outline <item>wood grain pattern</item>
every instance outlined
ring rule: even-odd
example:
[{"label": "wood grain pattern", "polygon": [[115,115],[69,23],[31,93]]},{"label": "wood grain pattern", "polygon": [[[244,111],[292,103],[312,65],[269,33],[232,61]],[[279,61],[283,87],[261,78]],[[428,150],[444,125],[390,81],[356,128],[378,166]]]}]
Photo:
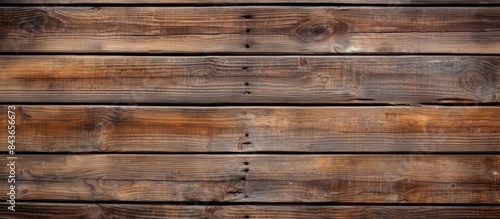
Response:
[{"label": "wood grain pattern", "polygon": [[[309,218],[497,218],[500,214],[500,106],[500,13],[500,0],[247,0],[0,0],[0,103],[16,105],[16,212],[9,211],[5,200],[0,206],[0,218]],[[0,199],[6,200],[9,187],[7,168],[1,168],[0,176]],[[0,105],[0,127],[7,127],[7,105]],[[7,139],[7,132],[0,130],[0,139]],[[9,163],[6,156],[0,156],[0,163]]]},{"label": "wood grain pattern", "polygon": [[[16,162],[16,178],[17,200],[127,201],[170,201],[255,202],[325,202],[358,203],[500,203],[500,195],[498,175],[500,171],[500,156],[496,155],[343,155],[137,155],[94,155],[18,155]],[[1,195],[7,193],[6,181],[1,181],[0,186]],[[5,178],[7,173],[2,170],[0,177]],[[0,158],[6,164],[6,158]]]},{"label": "wood grain pattern", "polygon": [[[16,141],[20,146],[17,152],[211,152],[285,152],[425,152],[500,152],[500,107],[494,107],[155,107],[99,106],[17,106],[16,131]],[[0,125],[7,128],[6,107],[2,106],[0,110],[3,116]],[[0,132],[0,139],[6,139],[7,132]]]},{"label": "wood grain pattern", "polygon": [[263,57],[255,56],[234,57],[226,56],[192,57],[128,56],[0,56],[0,65],[2,69],[0,76],[0,102],[48,102],[155,103],[187,103],[192,104],[213,103],[365,103],[472,102],[498,102],[500,97],[500,57],[462,56],[336,56],[329,57],[307,56]]},{"label": "wood grain pattern", "polygon": [[444,219],[478,218],[493,219],[498,218],[499,207],[443,206],[334,206],[307,206],[285,205],[272,206],[260,205],[241,205],[229,206],[207,205],[176,205],[154,204],[81,204],[51,203],[23,203],[18,206],[19,210],[14,213],[6,211],[3,203],[0,208],[0,218],[11,219],[13,216],[20,219],[37,217],[38,218],[51,218],[78,219],[135,218],[214,218],[301,218],[306,219],[317,218],[423,218],[421,219],[438,217]]},{"label": "wood grain pattern", "polygon": [[254,6],[250,7],[71,7],[0,7],[0,50],[6,52],[60,52],[83,53],[135,52],[142,53],[257,53],[280,54],[284,53],[307,54],[328,54],[385,53],[389,54],[438,53],[461,53],[494,54],[500,53],[500,8],[496,7],[451,7],[407,7],[395,8],[373,7],[271,7]]},{"label": "wood grain pattern", "polygon": [[123,4],[138,4],[142,5],[153,4],[201,4],[205,5],[209,4],[220,5],[251,4],[274,3],[293,3],[295,4],[300,3],[304,4],[315,3],[342,4],[378,4],[387,6],[408,5],[412,5],[427,4],[431,5],[450,4],[466,4],[470,5],[481,4],[500,4],[500,0],[2,0],[0,4],[7,4],[11,3],[16,4],[50,4],[54,5],[63,4],[98,4],[102,3]]}]

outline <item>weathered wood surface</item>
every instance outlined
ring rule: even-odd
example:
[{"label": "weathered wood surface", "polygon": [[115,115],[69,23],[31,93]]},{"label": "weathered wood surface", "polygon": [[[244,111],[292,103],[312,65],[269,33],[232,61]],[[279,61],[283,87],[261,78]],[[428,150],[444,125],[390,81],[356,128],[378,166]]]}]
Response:
[{"label": "weathered wood surface", "polygon": [[[500,107],[298,107],[161,107],[129,106],[32,106],[16,106],[16,143],[22,145],[15,151],[22,152],[209,152],[280,152],[425,152],[500,152]],[[1,106],[0,111],[2,116],[0,126],[7,127],[6,106]],[[7,139],[7,132],[0,132],[0,139]]]},{"label": "weathered wood surface", "polygon": [[113,103],[119,102],[132,103],[187,103],[191,104],[236,103],[406,103],[431,102],[498,102],[500,97],[500,57],[462,56],[335,56],[330,57],[312,56],[290,56],[278,57],[246,56],[242,57],[220,56],[198,57],[118,56],[0,56],[0,65],[2,69],[0,76],[0,102],[76,102],[83,103],[90,102]]},{"label": "weathered wood surface", "polygon": [[[8,211],[5,200],[0,206],[0,218],[407,218],[497,218],[500,214],[500,107],[494,105],[500,101],[500,1],[496,0],[386,0],[143,0],[0,0],[0,103],[18,105],[16,111],[16,213]],[[7,168],[1,168],[0,176],[0,198],[7,199]],[[7,127],[6,105],[0,107],[0,127]],[[357,107],[333,107],[329,104],[363,103]],[[164,104],[172,106],[123,106],[126,104]],[[449,107],[427,106],[437,103],[458,104]],[[68,106],[55,105],[65,103],[95,104]],[[411,106],[374,106],[383,104],[406,104]],[[7,132],[0,130],[0,139],[7,139]],[[6,155],[0,157],[0,163],[8,163]]]},{"label": "weathered wood surface", "polygon": [[249,7],[70,7],[0,7],[0,52],[49,52],[92,53],[126,52],[149,53],[264,53],[275,54],[292,53],[296,54],[377,53],[395,54],[432,53],[461,53],[494,54],[500,53],[500,7],[402,7],[398,8],[376,7],[314,7],[253,6]]},{"label": "weathered wood surface", "polygon": [[7,212],[4,204],[0,205],[0,218],[10,219],[15,218],[56,218],[72,219],[74,218],[83,219],[132,218],[209,218],[213,219],[218,218],[301,218],[305,219],[316,218],[422,218],[459,219],[464,218],[485,218],[497,219],[500,211],[500,207],[442,206],[369,206],[315,206],[279,205],[275,206],[263,205],[237,205],[231,206],[209,205],[176,205],[154,204],[86,204],[48,203],[38,203],[23,203],[19,204],[18,209],[15,213],[11,212]]},{"label": "weathered wood surface", "polygon": [[[192,202],[201,201],[224,202],[312,202],[372,203],[500,203],[499,177],[500,167],[500,156],[496,155],[305,155],[142,155],[135,154],[102,155],[18,155],[16,162],[16,178],[17,200],[123,201],[175,201]],[[1,193],[5,199],[7,186],[6,180],[0,182]],[[6,172],[2,170],[0,177],[7,178]],[[7,163],[6,158],[0,158],[3,163]]]},{"label": "weathered wood surface", "polygon": [[344,4],[378,4],[386,6],[409,5],[418,5],[423,4],[427,5],[454,4],[452,5],[461,4],[473,5],[478,4],[500,4],[500,0],[1,0],[0,4],[49,4],[53,5],[64,4],[98,4],[102,3],[123,4],[139,4],[143,5],[148,4],[199,4],[208,5],[212,4],[217,5],[253,4],[272,3],[291,3],[295,4],[300,3],[304,4],[313,3]]}]

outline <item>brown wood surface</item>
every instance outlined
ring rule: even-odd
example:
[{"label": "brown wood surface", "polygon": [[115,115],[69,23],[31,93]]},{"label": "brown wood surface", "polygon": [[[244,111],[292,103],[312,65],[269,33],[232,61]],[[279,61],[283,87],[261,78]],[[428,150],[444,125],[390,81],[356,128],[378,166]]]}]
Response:
[{"label": "brown wood surface", "polygon": [[[18,155],[16,162],[16,178],[17,200],[100,201],[171,201],[194,202],[200,201],[221,202],[312,202],[370,203],[500,203],[499,177],[500,167],[500,156],[496,155],[307,155],[142,155],[135,154],[100,155]],[[5,180],[0,182],[0,194],[6,194],[8,187]],[[6,172],[2,170],[0,176],[6,179]],[[6,158],[1,157],[0,161],[7,163]]]},{"label": "brown wood surface", "polygon": [[18,209],[15,213],[7,212],[5,204],[0,205],[0,218],[10,219],[15,218],[49,218],[78,219],[89,218],[89,219],[126,218],[209,218],[213,219],[218,218],[300,218],[304,219],[317,218],[431,218],[450,219],[473,218],[485,218],[497,219],[500,211],[500,207],[442,206],[354,206],[315,206],[279,205],[275,206],[263,205],[240,205],[230,206],[208,205],[177,205],[155,204],[87,204],[47,203],[38,203],[20,203]]},{"label": "brown wood surface", "polygon": [[384,53],[388,54],[439,53],[461,53],[494,54],[500,53],[500,7],[398,7],[394,8],[380,7],[316,7],[252,6],[250,7],[4,7],[0,8],[0,52],[49,52],[92,53],[127,52],[148,53],[210,53],[329,54]]},{"label": "brown wood surface", "polygon": [[[500,0],[137,0],[0,0],[0,127],[8,128],[7,105],[16,104],[16,184],[16,213],[7,209],[8,168],[0,168],[0,218],[309,218],[500,218]],[[0,163],[9,164],[6,144],[1,150]],[[8,141],[6,129],[0,131],[0,141]]]},{"label": "brown wood surface", "polygon": [[[500,152],[500,107],[436,107],[432,106],[420,107],[162,107],[130,106],[30,106],[16,106],[16,143],[20,145],[15,151],[22,152],[221,152],[281,152],[418,152],[422,153],[439,152]],[[7,127],[6,113],[7,107],[3,105],[0,110],[2,116],[1,127]],[[0,139],[7,139],[7,132],[0,132]]]},{"label": "brown wood surface", "polygon": [[500,58],[496,56],[491,57],[471,56],[346,56],[286,56],[274,57],[252,56],[234,57],[228,56],[188,57],[134,56],[0,56],[0,65],[2,69],[0,76],[0,102],[69,102],[90,103],[94,102],[109,103],[187,103],[191,104],[236,103],[365,103],[472,102],[498,102],[500,95]]},{"label": "brown wood surface", "polygon": [[65,4],[98,4],[102,3],[123,4],[138,4],[142,5],[153,4],[199,4],[208,5],[212,4],[217,5],[253,4],[272,3],[291,3],[295,4],[300,3],[304,4],[313,3],[344,4],[378,4],[386,6],[411,5],[429,4],[429,5],[452,4],[465,4],[469,5],[482,4],[500,4],[500,0],[1,0],[0,4],[48,4],[52,5]]}]

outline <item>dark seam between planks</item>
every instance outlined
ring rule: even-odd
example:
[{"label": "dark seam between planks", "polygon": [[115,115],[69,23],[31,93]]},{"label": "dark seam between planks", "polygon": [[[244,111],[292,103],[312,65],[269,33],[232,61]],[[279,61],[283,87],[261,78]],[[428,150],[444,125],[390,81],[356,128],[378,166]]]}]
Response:
[{"label": "dark seam between planks", "polygon": [[147,106],[156,107],[346,107],[344,108],[353,107],[396,107],[400,106],[415,107],[436,106],[457,107],[481,107],[485,106],[496,107],[500,107],[500,102],[491,102],[487,103],[470,101],[464,102],[451,102],[447,103],[435,102],[396,102],[392,103],[383,101],[351,102],[348,101],[336,103],[289,103],[285,102],[261,103],[257,102],[253,103],[235,103],[231,102],[227,103],[223,102],[209,103],[169,103],[147,102],[124,102],[120,101],[98,102],[12,102],[14,101],[6,102],[1,101],[0,105],[16,105],[57,106],[61,105],[78,106],[134,106],[149,107]]},{"label": "dark seam between planks", "polygon": [[16,203],[30,203],[34,202],[55,203],[63,203],[86,204],[163,204],[186,205],[200,205],[201,202],[203,206],[209,205],[226,206],[253,205],[271,205],[275,206],[284,205],[309,206],[469,206],[473,207],[488,206],[493,207],[500,206],[500,204],[491,204],[487,203],[483,204],[477,203],[437,203],[433,204],[425,203],[385,203],[355,202],[351,203],[339,202],[224,202],[202,201],[188,201],[176,202],[168,201],[170,202],[148,201],[98,201],[70,200],[66,200],[62,201],[54,200],[47,200],[40,199],[36,200],[16,200]]},{"label": "dark seam between planks", "polygon": [[437,3],[433,4],[419,4],[391,3],[378,3],[380,4],[372,3],[235,3],[231,2],[223,3],[59,3],[55,2],[53,3],[0,3],[0,6],[5,7],[28,7],[37,6],[60,7],[87,7],[91,6],[100,7],[234,7],[257,6],[278,6],[307,7],[323,7],[327,6],[336,7],[375,7],[394,8],[425,7],[444,7],[448,8],[451,7],[455,8],[462,7],[491,7],[500,6],[500,3],[484,3],[468,4],[456,3],[452,4],[448,3],[444,4]]},{"label": "dark seam between planks", "polygon": [[49,156],[54,155],[72,155],[70,156],[79,155],[234,155],[284,155],[282,156],[291,155],[302,155],[306,156],[315,155],[408,155],[431,156],[435,155],[444,156],[448,155],[451,156],[466,156],[470,155],[479,156],[483,156],[500,155],[500,151],[460,151],[452,152],[448,151],[444,152],[436,151],[380,151],[370,152],[356,151],[350,152],[346,151],[338,152],[333,151],[318,152],[296,151],[254,151],[232,152],[185,152],[181,151],[177,152],[153,151],[118,151],[114,152],[110,151],[74,152],[49,152],[27,151],[21,151],[23,152],[16,151],[16,155],[22,156],[27,155],[45,155]]}]

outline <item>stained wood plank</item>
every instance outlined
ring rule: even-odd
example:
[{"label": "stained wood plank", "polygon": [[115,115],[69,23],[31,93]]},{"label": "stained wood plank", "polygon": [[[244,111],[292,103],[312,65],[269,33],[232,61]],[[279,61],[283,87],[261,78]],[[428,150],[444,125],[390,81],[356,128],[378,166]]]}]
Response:
[{"label": "stained wood plank", "polygon": [[404,7],[398,8],[376,7],[269,7],[253,6],[249,7],[69,7],[0,7],[0,50],[6,52],[51,52],[92,53],[125,52],[154,53],[273,53],[326,54],[343,53],[463,53],[496,54],[500,53],[500,7],[473,7],[469,8],[451,7]]},{"label": "stained wood plank", "polygon": [[210,103],[358,103],[404,103],[427,102],[498,102],[500,95],[500,57],[462,56],[356,56],[349,57],[337,56],[328,57],[312,56],[263,57],[255,56],[236,57],[226,56],[193,57],[89,56],[0,56],[0,65],[2,69],[0,76],[0,102],[95,102],[114,103],[118,102],[133,103],[187,103],[191,104]]},{"label": "stained wood plank", "polygon": [[[425,152],[500,152],[500,107],[494,107],[171,107],[97,106],[27,106],[16,106],[16,143],[20,145],[15,151],[22,152],[225,152],[285,152]],[[7,107],[2,105],[0,125],[7,128]],[[7,139],[7,132],[0,132],[0,139]]]},{"label": "stained wood plank", "polygon": [[[500,195],[498,173],[500,169],[500,155],[397,155],[217,155],[92,155],[18,155],[16,162],[16,178],[17,200],[127,201],[170,201],[255,202],[330,202],[353,203],[500,203]],[[6,195],[8,186],[2,180],[0,190]],[[7,173],[2,171],[0,176],[5,178]],[[5,163],[7,158],[0,158]]]},{"label": "stained wood plank", "polygon": [[270,206],[268,205],[243,205],[227,206],[205,205],[176,205],[154,204],[78,204],[56,203],[22,203],[17,206],[18,210],[15,213],[6,211],[3,203],[0,209],[0,218],[12,219],[13,218],[32,218],[35,216],[38,218],[62,218],[66,219],[77,218],[81,219],[86,218],[158,218],[162,217],[177,218],[303,218],[305,219],[316,218],[430,218],[438,217],[445,219],[476,218],[497,218],[500,207],[442,206],[329,206],[307,206],[285,205]]},{"label": "stained wood plank", "polygon": [[149,4],[201,4],[205,5],[209,4],[224,5],[263,3],[295,3],[293,4],[301,3],[305,4],[312,3],[344,4],[376,4],[393,6],[402,5],[412,5],[427,4],[431,5],[448,4],[466,4],[470,5],[481,4],[499,4],[500,0],[420,0],[54,0],[50,1],[44,0],[2,0],[0,4],[7,4],[11,3],[16,4],[91,4],[109,3],[116,4],[142,4],[140,5]]},{"label": "stained wood plank", "polygon": [[[21,193],[15,197],[20,200],[55,201],[130,201],[141,202],[160,201],[203,202],[269,202],[278,203],[282,202],[313,203],[320,202],[349,203],[411,203],[415,204],[438,203],[451,203],[498,204],[498,184],[479,182],[472,183],[459,181],[439,182],[419,182],[419,177],[413,177],[409,180],[384,180],[380,178],[384,175],[392,175],[394,172],[386,171],[379,177],[366,175],[362,181],[333,178],[304,181],[288,180],[289,173],[283,175],[284,180],[260,180],[254,181],[244,180],[242,175],[240,181],[227,179],[218,181],[202,181],[187,179],[180,181],[105,179],[97,180],[89,179],[56,181],[52,180],[20,181],[16,187]],[[0,183],[3,187],[8,188],[7,183]],[[372,181],[367,178],[374,178]],[[454,177],[462,177],[458,175]]]}]

